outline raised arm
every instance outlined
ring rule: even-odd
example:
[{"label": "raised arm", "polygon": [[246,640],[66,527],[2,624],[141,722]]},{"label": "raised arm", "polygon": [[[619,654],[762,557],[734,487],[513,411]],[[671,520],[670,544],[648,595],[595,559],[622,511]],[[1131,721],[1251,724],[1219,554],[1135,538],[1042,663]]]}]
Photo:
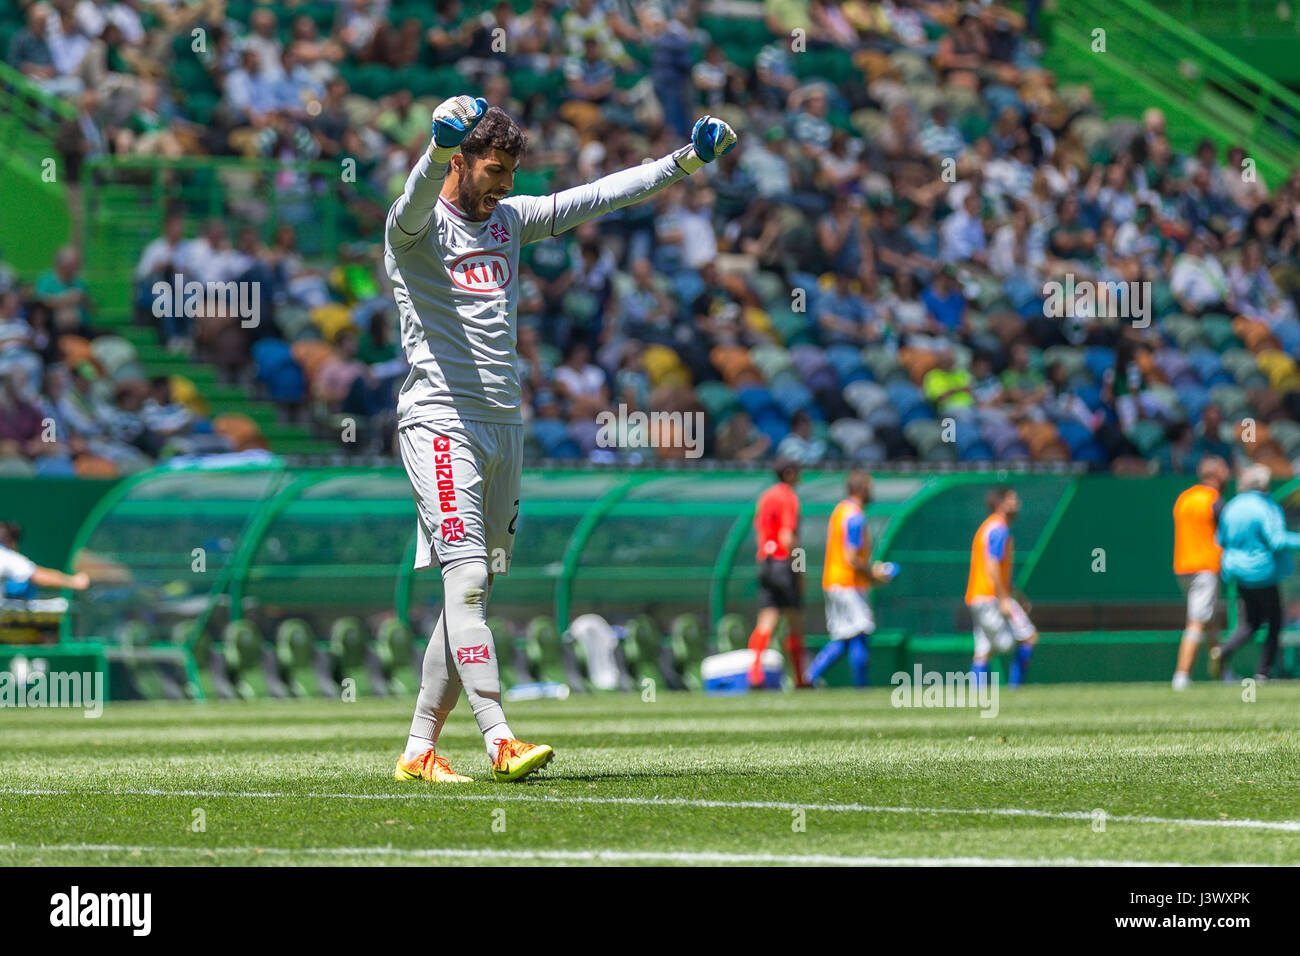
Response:
[{"label": "raised arm", "polygon": [[518,211],[521,222],[521,242],[525,244],[558,235],[584,222],[609,212],[646,199],[673,183],[698,170],[706,163],[734,148],[737,136],[725,122],[705,115],[696,123],[690,143],[655,161],[614,172],[591,183],[573,187],[544,197],[511,197],[502,203]]},{"label": "raised arm", "polygon": [[487,111],[486,99],[457,96],[443,102],[432,112],[432,140],[408,177],[403,192],[391,208],[386,225],[389,246],[398,249],[412,245],[428,226],[445,180],[450,159]]}]

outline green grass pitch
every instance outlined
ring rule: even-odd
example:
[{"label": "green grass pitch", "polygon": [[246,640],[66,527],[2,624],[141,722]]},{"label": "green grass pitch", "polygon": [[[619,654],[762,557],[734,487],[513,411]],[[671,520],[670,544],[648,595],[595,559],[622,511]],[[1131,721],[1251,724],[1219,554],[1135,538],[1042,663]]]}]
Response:
[{"label": "green grass pitch", "polygon": [[527,740],[554,744],[558,757],[541,775],[515,786],[492,783],[478,734],[463,700],[444,733],[439,751],[477,782],[454,789],[391,780],[397,750],[405,739],[411,701],[110,704],[98,720],[75,711],[0,710],[0,864],[46,865],[764,863],[1300,863],[1300,685],[1267,684],[1247,703],[1240,687],[1201,685],[1179,695],[1159,685],[1032,686],[1001,694],[999,715],[982,719],[976,709],[895,709],[888,688],[769,694],[727,699],[661,692],[652,704],[638,696],[589,696],[508,705],[513,730]]}]

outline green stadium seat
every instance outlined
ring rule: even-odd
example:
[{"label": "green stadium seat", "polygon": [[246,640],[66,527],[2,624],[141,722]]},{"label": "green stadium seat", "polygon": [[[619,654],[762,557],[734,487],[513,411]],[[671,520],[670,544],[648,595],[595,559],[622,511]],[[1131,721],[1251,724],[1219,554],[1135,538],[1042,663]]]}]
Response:
[{"label": "green stadium seat", "polygon": [[987,118],[978,114],[971,114],[963,119],[960,123],[960,129],[964,138],[968,142],[974,142],[986,135],[990,130],[992,125]]},{"label": "green stadium seat", "polygon": [[1171,410],[1172,414],[1176,417],[1183,413],[1181,402],[1176,391],[1172,387],[1158,383],[1146,387],[1147,397],[1155,403]]},{"label": "green stadium seat", "polygon": [[123,696],[132,699],[143,699],[158,698],[162,696],[161,690],[137,664],[133,653],[138,649],[147,647],[150,639],[149,629],[140,621],[127,621],[120,626],[117,633],[119,648],[114,651],[112,677],[123,685],[119,690]]},{"label": "green stadium seat", "polygon": [[34,478],[36,474],[33,464],[24,457],[13,455],[0,455],[0,477],[13,478]]},{"label": "green stadium seat", "polygon": [[[906,371],[902,369],[895,355],[883,349],[862,349],[863,362],[871,372],[875,383],[886,385],[895,381],[909,381]],[[852,383],[856,384],[869,384],[867,383]]]},{"label": "green stadium seat", "polygon": [[741,649],[747,646],[747,634],[745,619],[739,614],[734,612],[723,615],[719,621],[713,639],[713,652],[722,653]]},{"label": "green stadium seat", "polygon": [[1209,347],[1209,340],[1197,320],[1183,313],[1174,313],[1163,319],[1162,324],[1164,330],[1184,352],[1199,346]]},{"label": "green stadium seat", "polygon": [[663,647],[658,629],[652,618],[647,615],[639,615],[628,622],[626,635],[623,646],[629,672],[639,690],[643,681],[648,679],[658,684],[664,680],[659,664],[660,657]]},{"label": "green stadium seat", "polygon": [[795,313],[787,305],[775,307],[769,314],[773,325],[784,345],[788,348],[795,344],[801,344],[798,340],[807,338],[810,331],[811,317],[806,313]]},{"label": "green stadium seat", "polygon": [[[421,681],[421,675],[414,665],[414,635],[409,626],[396,618],[388,618],[377,628],[374,651],[381,669],[381,675],[391,693],[400,695],[418,692]],[[503,656],[498,644],[498,658]],[[503,682],[506,677],[503,669]]]},{"label": "green stadium seat", "polygon": [[195,632],[190,649],[198,671],[201,696],[207,699],[219,699],[223,700],[238,699],[239,696],[229,677],[224,658],[219,647],[207,632]]},{"label": "green stadium seat", "polygon": [[538,680],[566,683],[569,676],[566,672],[561,644],[561,638],[553,618],[548,615],[539,615],[530,620],[524,636],[524,644],[531,668]]},{"label": "green stadium seat", "polygon": [[531,682],[533,678],[527,668],[527,658],[507,621],[500,617],[492,617],[487,619],[486,623],[492,635],[497,654],[503,688],[507,688],[519,684]]},{"label": "green stadium seat", "polygon": [[736,411],[740,407],[733,390],[722,381],[702,382],[695,390],[695,395],[709,420],[719,424]]},{"label": "green stadium seat", "polygon": [[343,695],[354,694],[360,696],[368,690],[373,693],[379,690],[370,685],[365,666],[366,646],[367,642],[364,624],[357,617],[347,616],[335,620],[331,626],[328,644],[328,651],[333,677]]},{"label": "green stadium seat", "polygon": [[1240,346],[1239,342],[1232,330],[1232,321],[1228,316],[1220,314],[1207,314],[1200,319],[1202,328],[1211,348],[1221,353],[1234,346]]},{"label": "green stadium seat", "polygon": [[312,19],[323,36],[327,34],[332,30],[336,15],[337,9],[335,3],[323,2],[310,2],[296,9],[295,16],[304,15]]},{"label": "green stadium seat", "polygon": [[1251,353],[1240,347],[1235,346],[1222,351],[1221,360],[1224,366],[1232,375],[1237,384],[1246,387],[1246,380],[1252,376],[1260,373],[1257,358]]},{"label": "green stadium seat", "polygon": [[797,371],[792,368],[783,368],[778,371],[769,379],[768,384],[769,388],[774,391],[782,388],[795,387],[802,387],[802,381]]},{"label": "green stadium seat", "polygon": [[[750,16],[733,17],[711,14],[700,16],[697,21],[698,26],[721,44],[725,41],[741,45],[756,50],[772,42],[774,38],[761,18]],[[742,60],[734,62],[747,62]]]},{"label": "green stadium seat", "polygon": [[226,14],[228,18],[246,26],[252,13],[257,7],[266,5],[256,0],[229,0],[226,6]]},{"label": "green stadium seat", "polygon": [[117,380],[119,373],[132,366],[138,366],[138,357],[135,347],[124,338],[114,335],[103,335],[94,339],[91,344],[91,351],[109,378]]},{"label": "green stadium seat", "polygon": [[321,693],[315,666],[317,642],[309,624],[301,619],[294,618],[283,621],[277,628],[275,636],[275,654],[281,680],[289,695],[296,697],[312,697]]},{"label": "green stadium seat", "polygon": [[438,23],[437,11],[432,4],[424,2],[403,2],[394,5],[389,12],[387,18],[391,24],[399,25],[406,20],[413,17],[421,24],[422,32],[426,32],[431,27]]},{"label": "green stadium seat", "polygon": [[1048,366],[1056,364],[1062,365],[1068,377],[1073,377],[1082,372],[1087,375],[1087,381],[1091,381],[1091,374],[1087,372],[1086,358],[1082,349],[1074,346],[1062,345],[1054,345],[1045,350],[1043,357],[1044,364]]},{"label": "green stadium seat", "polygon": [[793,362],[788,351],[783,347],[769,344],[758,346],[751,350],[751,358],[755,366],[769,383],[778,372],[793,369]]},{"label": "green stadium seat", "polygon": [[1269,430],[1271,437],[1277,440],[1288,458],[1294,458],[1300,455],[1300,423],[1287,419],[1279,419],[1269,422]]},{"label": "green stadium seat", "polygon": [[225,665],[227,676],[238,697],[246,700],[273,696],[265,674],[264,641],[256,626],[247,619],[228,623],[223,632],[221,655]]},{"label": "green stadium seat", "polygon": [[1151,305],[1153,314],[1158,318],[1162,318],[1176,311],[1177,303],[1173,295],[1170,284],[1163,280],[1154,280],[1151,285]]},{"label": "green stadium seat", "polygon": [[1235,385],[1222,384],[1210,388],[1210,400],[1220,407],[1225,420],[1234,421],[1248,414],[1250,409],[1250,403],[1244,389]]},{"label": "green stadium seat", "polygon": [[907,94],[913,101],[918,115],[928,115],[933,108],[944,102],[944,94],[930,79],[924,79],[915,82],[906,84]]},{"label": "green stadium seat", "polygon": [[676,675],[687,690],[699,690],[702,686],[700,667],[705,651],[704,634],[697,617],[692,614],[682,614],[674,618],[670,626],[669,639],[669,646]]}]

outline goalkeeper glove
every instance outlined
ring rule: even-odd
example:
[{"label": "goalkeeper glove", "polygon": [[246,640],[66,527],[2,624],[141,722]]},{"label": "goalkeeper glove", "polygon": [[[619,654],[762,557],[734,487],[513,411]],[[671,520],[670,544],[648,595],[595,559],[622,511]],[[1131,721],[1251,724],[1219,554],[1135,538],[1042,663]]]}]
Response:
[{"label": "goalkeeper glove", "polygon": [[708,114],[698,120],[692,131],[690,145],[681,149],[674,155],[678,165],[688,173],[693,173],[705,164],[730,151],[736,145],[737,137],[733,129],[725,122]]},{"label": "goalkeeper glove", "polygon": [[439,150],[453,149],[459,146],[484,116],[488,106],[487,102],[483,97],[473,98],[467,95],[461,95],[446,100],[434,109],[432,116],[432,129],[434,145]]}]

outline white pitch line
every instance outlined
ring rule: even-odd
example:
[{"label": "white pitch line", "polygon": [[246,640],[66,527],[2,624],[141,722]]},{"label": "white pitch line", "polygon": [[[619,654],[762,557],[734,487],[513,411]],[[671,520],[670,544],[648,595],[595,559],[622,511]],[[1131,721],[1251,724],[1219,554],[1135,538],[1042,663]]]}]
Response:
[{"label": "white pitch line", "polygon": [[[95,791],[82,791],[24,788],[0,788],[0,796],[145,796],[256,799],[286,799],[395,800],[422,799],[446,801],[474,801],[498,803],[508,801],[562,804],[658,806],[717,809],[794,810],[827,812],[881,814],[923,814],[993,816],[1093,821],[1093,811],[1052,811],[1022,808],[940,808],[755,801],[730,801],[677,798],[595,797],[565,797],[525,794],[479,794],[415,792],[409,793],[361,793],[232,791],[210,790],[166,790],[155,788],[129,788]],[[1279,820],[1168,818],[1151,816],[1106,814],[1106,822],[1294,832],[1300,832],[1300,820]]]},{"label": "white pitch line", "polygon": [[[1068,858],[904,857],[852,856],[825,854],[794,855],[761,853],[753,854],[704,851],[528,850],[502,850],[467,848],[330,847],[320,848],[141,846],[102,844],[0,844],[0,851],[115,853],[184,853],[205,855],[336,856],[364,856],[475,859],[554,862],[607,863],[640,861],[700,864],[769,864],[871,866],[978,866],[997,867],[1030,866],[1149,867],[1182,867],[1184,863]],[[1255,866],[1261,864],[1227,864],[1231,866]]]}]

